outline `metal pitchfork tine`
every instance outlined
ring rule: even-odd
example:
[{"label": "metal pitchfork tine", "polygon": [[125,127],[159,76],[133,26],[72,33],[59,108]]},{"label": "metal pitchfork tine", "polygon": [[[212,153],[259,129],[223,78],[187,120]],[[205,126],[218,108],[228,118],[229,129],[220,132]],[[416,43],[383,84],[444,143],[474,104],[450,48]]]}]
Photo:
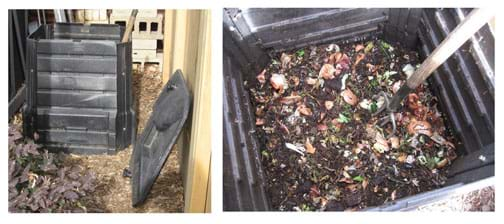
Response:
[{"label": "metal pitchfork tine", "polygon": [[385,110],[389,113],[388,115],[383,117],[379,119],[379,126],[382,127],[386,125],[387,123],[391,122],[393,127],[392,134],[393,136],[396,131],[396,124],[395,119],[394,112],[390,107],[389,100],[391,97],[387,95],[384,91],[380,91],[378,95],[374,96],[373,95],[373,99],[378,99],[381,95],[384,99],[384,104],[372,115],[374,116],[378,115]]},{"label": "metal pitchfork tine", "polygon": [[382,125],[392,121],[395,133],[395,121],[393,112],[401,107],[401,102],[408,94],[412,92],[422,83],[446,60],[476,32],[492,18],[495,13],[495,9],[489,8],[479,8],[473,9],[467,17],[454,29],[450,33],[432,52],[406,81],[406,83],[402,85],[392,98],[389,98],[385,92],[378,93],[385,98],[385,103],[377,112],[372,115],[375,116],[382,112],[386,109],[389,114],[390,115],[382,119]]}]

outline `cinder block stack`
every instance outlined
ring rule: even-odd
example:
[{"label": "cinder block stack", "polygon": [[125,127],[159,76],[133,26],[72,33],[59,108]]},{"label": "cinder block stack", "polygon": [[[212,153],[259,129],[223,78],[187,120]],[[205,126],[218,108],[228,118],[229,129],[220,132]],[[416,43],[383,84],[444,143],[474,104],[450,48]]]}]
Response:
[{"label": "cinder block stack", "polygon": [[[142,71],[146,63],[154,64],[158,64],[160,72],[162,69],[163,55],[161,46],[158,46],[158,39],[162,44],[163,36],[163,15],[158,13],[156,9],[140,9],[137,15],[132,35],[133,43],[132,42],[133,54],[132,56],[134,64],[139,64]],[[124,25],[128,20],[132,10],[124,9],[113,9],[110,18],[110,24],[119,24]]]},{"label": "cinder block stack", "polygon": [[108,24],[109,22],[107,13],[107,9],[85,9],[84,12],[84,23],[87,24]]}]

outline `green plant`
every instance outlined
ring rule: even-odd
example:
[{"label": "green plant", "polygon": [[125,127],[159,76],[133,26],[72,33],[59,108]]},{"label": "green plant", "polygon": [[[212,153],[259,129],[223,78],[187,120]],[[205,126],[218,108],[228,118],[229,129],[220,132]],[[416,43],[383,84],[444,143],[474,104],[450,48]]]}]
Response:
[{"label": "green plant", "polygon": [[296,53],[297,56],[299,57],[303,57],[305,53],[305,52],[302,48],[300,51],[299,49]]},{"label": "green plant", "polygon": [[337,119],[338,122],[341,123],[349,123],[351,120],[351,118],[342,113],[339,113],[339,117]]},{"label": "green plant", "polygon": [[364,179],[365,178],[359,175],[352,178],[354,181],[362,182]]}]

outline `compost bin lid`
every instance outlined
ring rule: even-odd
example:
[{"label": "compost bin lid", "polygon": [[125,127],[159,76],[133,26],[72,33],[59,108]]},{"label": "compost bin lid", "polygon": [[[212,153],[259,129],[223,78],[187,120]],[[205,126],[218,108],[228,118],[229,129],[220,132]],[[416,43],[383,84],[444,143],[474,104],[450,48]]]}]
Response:
[{"label": "compost bin lid", "polygon": [[147,123],[145,128],[135,143],[130,163],[130,167],[132,171],[132,205],[135,206],[140,204],[145,200],[160,172],[187,118],[190,107],[190,95],[181,71],[177,70],[164,87],[153,107],[153,112]]}]

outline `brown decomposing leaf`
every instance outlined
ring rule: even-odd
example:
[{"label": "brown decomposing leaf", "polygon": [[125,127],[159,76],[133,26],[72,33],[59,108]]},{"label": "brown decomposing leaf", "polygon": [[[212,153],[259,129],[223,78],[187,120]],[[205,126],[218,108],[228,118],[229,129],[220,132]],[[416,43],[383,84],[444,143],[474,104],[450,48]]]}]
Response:
[{"label": "brown decomposing leaf", "polygon": [[282,69],[286,69],[290,68],[290,64],[292,60],[292,56],[284,53],[283,52],[280,59],[281,63]]},{"label": "brown decomposing leaf", "polygon": [[389,138],[389,140],[391,144],[391,148],[394,149],[398,149],[400,145],[400,142],[399,137],[395,136],[393,136]]},{"label": "brown decomposing leaf", "polygon": [[332,109],[334,105],[334,102],[332,101],[325,101],[324,103],[325,107],[328,111]]},{"label": "brown decomposing leaf", "polygon": [[280,100],[281,103],[284,104],[289,105],[294,104],[302,100],[302,97],[297,95],[292,95],[290,96],[282,97]]},{"label": "brown decomposing leaf", "polygon": [[256,76],[257,79],[259,83],[263,84],[266,83],[265,72],[266,74],[266,69],[264,69],[261,73]]},{"label": "brown decomposing leaf", "polygon": [[307,78],[306,79],[306,83],[309,85],[315,85],[317,83],[318,79],[309,77]]},{"label": "brown decomposing leaf", "polygon": [[382,134],[378,132],[375,136],[375,141],[376,141],[374,145],[373,144],[373,149],[378,152],[381,153],[385,153],[383,152],[389,151],[389,147],[388,142],[384,137],[383,134]]},{"label": "brown decomposing leaf", "polygon": [[331,79],[335,78],[334,73],[335,73],[335,69],[333,65],[331,64],[324,64],[319,72],[319,77],[321,77],[325,79]]},{"label": "brown decomposing leaf", "polygon": [[429,136],[429,137],[433,135],[432,130],[432,128],[429,122],[425,121],[417,121],[416,118],[412,118],[411,117],[410,122],[407,127],[408,133],[411,135],[419,134],[423,134]]},{"label": "brown decomposing leaf", "polygon": [[367,178],[363,180],[361,184],[362,184],[362,188],[365,190],[367,187],[369,183],[368,179]]},{"label": "brown decomposing leaf", "polygon": [[344,101],[349,104],[353,106],[355,106],[358,102],[358,97],[349,89],[345,89],[345,90],[341,92],[341,96],[342,96]]},{"label": "brown decomposing leaf", "polygon": [[352,69],[353,73],[355,73],[356,67],[362,60],[366,57],[364,53],[358,53],[356,57],[355,63],[352,65]]},{"label": "brown decomposing leaf", "polygon": [[321,132],[326,131],[328,130],[328,126],[324,124],[317,124],[317,130],[319,131],[323,131]]},{"label": "brown decomposing leaf", "polygon": [[294,86],[298,86],[300,82],[300,81],[299,77],[295,76],[292,76],[291,79],[294,85]]},{"label": "brown decomposing leaf", "polygon": [[316,150],[315,146],[314,148],[313,146],[310,142],[309,138],[307,138],[305,144],[306,152],[310,154],[314,154]]},{"label": "brown decomposing leaf", "polygon": [[329,56],[328,63],[333,65],[334,64],[341,60],[341,59],[343,55],[341,52],[338,52],[334,53]]},{"label": "brown decomposing leaf", "polygon": [[401,163],[407,162],[406,161],[408,155],[405,153],[400,153],[398,157],[397,156],[397,161]]},{"label": "brown decomposing leaf", "polygon": [[297,108],[299,112],[303,115],[307,116],[311,116],[313,114],[311,109],[305,105],[303,104],[302,104]]},{"label": "brown decomposing leaf", "polygon": [[265,121],[263,118],[256,118],[256,124],[257,126],[261,126],[264,125]]},{"label": "brown decomposing leaf", "polygon": [[363,44],[357,44],[355,47],[355,52],[358,52],[364,49],[365,48]]},{"label": "brown decomposing leaf", "polygon": [[408,107],[412,110],[416,110],[419,106],[419,100],[418,102],[419,98],[418,95],[414,93],[410,93],[408,96]]},{"label": "brown decomposing leaf", "polygon": [[273,74],[271,78],[270,79],[271,86],[276,90],[279,90],[280,93],[283,93],[284,91],[284,89],[286,89],[288,85],[284,75],[278,74]]},{"label": "brown decomposing leaf", "polygon": [[258,116],[263,116],[264,114],[264,107],[263,106],[261,107],[257,107],[256,110],[255,115]]},{"label": "brown decomposing leaf", "polygon": [[446,158],[442,159],[444,160],[439,161],[436,165],[437,168],[440,169],[446,166],[449,162],[450,161]]}]

